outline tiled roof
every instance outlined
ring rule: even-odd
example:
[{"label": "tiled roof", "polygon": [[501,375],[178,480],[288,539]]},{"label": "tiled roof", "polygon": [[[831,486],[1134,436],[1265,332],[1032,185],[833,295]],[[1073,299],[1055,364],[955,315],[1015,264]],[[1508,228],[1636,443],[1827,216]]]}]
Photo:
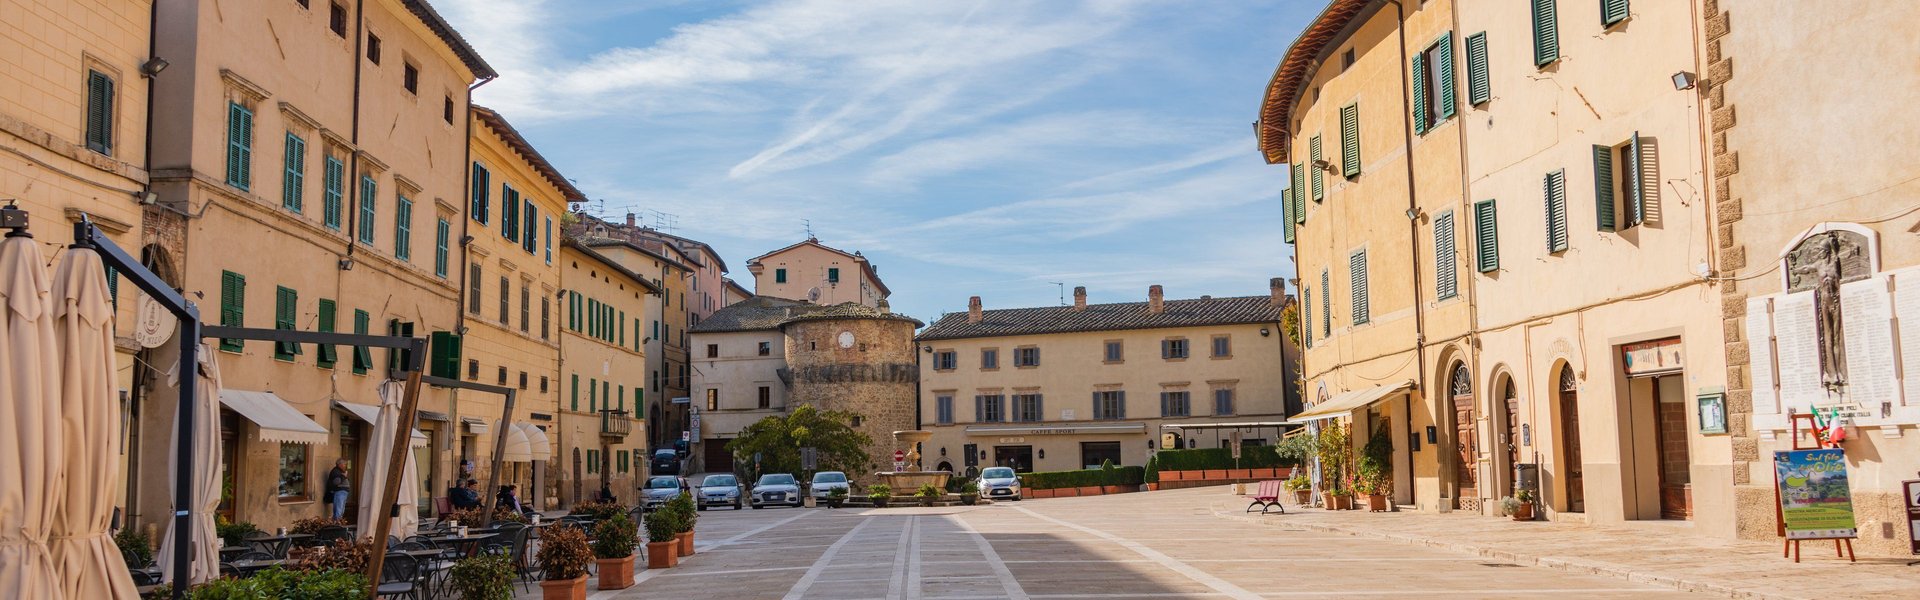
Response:
[{"label": "tiled roof", "polygon": [[712,333],[776,329],[788,323],[811,320],[856,319],[900,320],[910,322],[917,328],[924,323],[903,315],[887,312],[851,302],[834,305],[821,305],[761,295],[722,308],[689,329],[690,333]]},{"label": "tiled roof", "polygon": [[582,255],[601,263],[605,267],[621,274],[642,286],[650,294],[662,294],[663,290],[645,277],[631,270],[614,260],[595,251],[587,244],[573,238],[568,237],[562,239],[563,248],[571,248]]},{"label": "tiled roof", "polygon": [[1055,333],[1188,327],[1215,325],[1269,323],[1279,322],[1281,309],[1274,305],[1270,296],[1238,297],[1166,300],[1163,313],[1151,315],[1148,302],[1089,304],[1083,311],[1065,306],[985,310],[979,323],[968,323],[968,312],[948,313],[922,332],[916,340],[934,340]]},{"label": "tiled roof", "polygon": [[499,113],[487,107],[475,104],[472,109],[481,122],[494,131],[513,150],[520,155],[565,196],[564,202],[582,202],[586,199],[584,193],[579,190],[546,159]]},{"label": "tiled roof", "polygon": [[1288,144],[1291,116],[1303,86],[1328,50],[1328,46],[1345,35],[1349,25],[1374,0],[1331,0],[1321,14],[1299,34],[1277,67],[1264,94],[1255,129],[1257,144],[1269,165],[1289,161]]},{"label": "tiled roof", "polygon": [[854,302],[848,302],[829,306],[822,306],[815,310],[799,312],[786,320],[783,324],[800,321],[849,319],[894,320],[911,322],[917,330],[925,323],[905,315],[888,311],[884,312],[878,309]]},{"label": "tiled roof", "polygon": [[498,76],[497,72],[487,63],[478,54],[457,30],[452,27],[426,0],[402,0],[406,8],[424,23],[461,58],[462,62],[480,79],[490,79]]},{"label": "tiled roof", "polygon": [[672,267],[685,271],[692,271],[687,266],[640,245],[623,239],[586,236],[575,237],[586,247],[598,248],[624,247],[661,261]]}]

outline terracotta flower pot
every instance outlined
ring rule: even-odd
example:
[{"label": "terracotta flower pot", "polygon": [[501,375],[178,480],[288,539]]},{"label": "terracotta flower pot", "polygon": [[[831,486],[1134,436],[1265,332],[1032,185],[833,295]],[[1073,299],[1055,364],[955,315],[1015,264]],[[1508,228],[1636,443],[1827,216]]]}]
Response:
[{"label": "terracotta flower pot", "polygon": [[541,596],[545,600],[585,600],[587,576],[583,575],[576,578],[565,580],[554,580],[542,581],[540,585],[543,591]]},{"label": "terracotta flower pot", "polygon": [[1102,486],[1102,494],[1118,494],[1124,492],[1123,486],[1115,485],[1109,485],[1105,486]]},{"label": "terracotta flower pot", "polygon": [[1383,494],[1371,494],[1366,496],[1367,505],[1370,512],[1387,512],[1388,509],[1387,496]]},{"label": "terracotta flower pot", "polygon": [[1530,503],[1522,502],[1512,516],[1513,520],[1518,521],[1529,521],[1534,520],[1534,506]]},{"label": "terracotta flower pot", "polygon": [[1306,506],[1310,504],[1312,496],[1312,489],[1291,490],[1295,500],[1295,504],[1301,506]]},{"label": "terracotta flower pot", "polygon": [[677,565],[678,553],[678,540],[670,540],[663,542],[647,542],[646,547],[646,553],[648,561],[647,568],[652,569],[671,568]]},{"label": "terracotta flower pot", "polygon": [[1329,510],[1350,510],[1352,507],[1352,495],[1335,495],[1323,492],[1323,503],[1325,508]]},{"label": "terracotta flower pot", "polygon": [[676,539],[679,545],[678,552],[680,557],[687,557],[695,554],[694,541],[694,532],[690,531],[676,533]]},{"label": "terracotta flower pot", "polygon": [[630,588],[634,583],[634,557],[630,555],[622,558],[606,559],[595,559],[598,566],[598,589],[605,590]]},{"label": "terracotta flower pot", "polygon": [[1077,495],[1082,496],[1096,496],[1102,494],[1102,488],[1098,486],[1085,486],[1077,488]]},{"label": "terracotta flower pot", "polygon": [[1159,491],[1160,483],[1147,483],[1146,486],[1148,491]]}]

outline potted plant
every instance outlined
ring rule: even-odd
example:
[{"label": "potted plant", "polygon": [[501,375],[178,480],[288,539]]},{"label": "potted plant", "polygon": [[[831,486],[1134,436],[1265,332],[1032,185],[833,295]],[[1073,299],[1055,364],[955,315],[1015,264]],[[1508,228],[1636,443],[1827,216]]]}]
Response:
[{"label": "potted plant", "polygon": [[698,516],[691,495],[684,492],[679,496],[668,502],[668,508],[675,513],[674,521],[677,526],[677,533],[676,537],[679,544],[679,557],[686,557],[691,556],[695,553],[694,540],[694,529]]},{"label": "potted plant", "polygon": [[634,523],[624,514],[617,514],[599,523],[595,528],[595,538],[591,544],[598,568],[600,590],[623,589],[634,584],[633,552],[637,542]]},{"label": "potted plant", "polygon": [[593,556],[584,533],[579,528],[568,525],[555,525],[542,532],[541,544],[536,557],[544,570],[542,586],[544,600],[585,600],[587,567]]},{"label": "potted plant", "polygon": [[827,495],[827,503],[829,508],[838,508],[842,506],[848,496],[848,489],[844,487],[836,487],[830,489]]},{"label": "potted plant", "polygon": [[891,497],[892,491],[890,486],[883,484],[868,485],[867,492],[867,497],[870,503],[876,508],[887,508]]},{"label": "potted plant", "polygon": [[[1533,493],[1529,490],[1521,489],[1511,499],[1514,505],[1510,507],[1508,511],[1515,521],[1530,521],[1534,519]],[[1506,500],[1503,500],[1503,507],[1506,506]]]},{"label": "potted plant", "polygon": [[1352,490],[1335,487],[1335,488],[1324,491],[1323,496],[1324,507],[1328,510],[1350,510],[1353,508],[1352,499]]},{"label": "potted plant", "polygon": [[919,500],[919,504],[924,507],[931,507],[942,496],[942,492],[936,485],[930,484],[923,484],[917,491],[916,495]]},{"label": "potted plant", "polygon": [[973,506],[977,504],[978,500],[978,480],[973,480],[964,484],[959,494],[961,504],[967,506]]},{"label": "potted plant", "polygon": [[1297,505],[1304,506],[1310,505],[1312,492],[1312,482],[1310,477],[1304,473],[1296,473],[1284,482],[1285,488],[1291,492]]},{"label": "potted plant", "polygon": [[514,569],[510,558],[503,554],[482,554],[458,560],[450,570],[451,584],[460,600],[511,600],[513,595],[512,588]]},{"label": "potted plant", "polygon": [[1357,492],[1365,496],[1370,512],[1385,512],[1387,508],[1387,499],[1391,492],[1392,468],[1392,445],[1391,438],[1385,425],[1374,429],[1357,460],[1356,470],[1358,483],[1366,488]]},{"label": "potted plant", "polygon": [[1146,465],[1143,479],[1147,490],[1156,492],[1159,488],[1159,478],[1158,459],[1157,454],[1150,457]]},{"label": "potted plant", "polygon": [[644,519],[648,542],[646,548],[649,569],[671,568],[677,564],[678,552],[678,543],[676,538],[678,531],[678,525],[669,511],[660,510],[647,515]]}]

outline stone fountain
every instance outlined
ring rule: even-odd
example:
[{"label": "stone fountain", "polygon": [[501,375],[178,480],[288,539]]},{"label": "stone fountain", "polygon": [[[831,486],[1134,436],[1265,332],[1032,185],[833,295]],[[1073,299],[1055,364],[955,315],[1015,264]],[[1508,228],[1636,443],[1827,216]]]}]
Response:
[{"label": "stone fountain", "polygon": [[891,488],[895,496],[909,496],[915,494],[922,485],[931,484],[944,491],[945,485],[952,474],[945,471],[925,471],[921,462],[920,444],[930,439],[934,433],[923,430],[894,431],[893,436],[897,443],[905,446],[906,464],[902,471],[882,471],[875,474],[880,481]]}]

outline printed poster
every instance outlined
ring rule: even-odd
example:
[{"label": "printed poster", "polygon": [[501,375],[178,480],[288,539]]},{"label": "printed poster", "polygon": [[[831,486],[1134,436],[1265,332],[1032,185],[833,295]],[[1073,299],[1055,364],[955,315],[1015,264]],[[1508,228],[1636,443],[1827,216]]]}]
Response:
[{"label": "printed poster", "polygon": [[1838,449],[1775,451],[1776,483],[1784,528],[1788,539],[1828,539],[1857,537],[1857,529],[1850,495],[1843,449]]}]

